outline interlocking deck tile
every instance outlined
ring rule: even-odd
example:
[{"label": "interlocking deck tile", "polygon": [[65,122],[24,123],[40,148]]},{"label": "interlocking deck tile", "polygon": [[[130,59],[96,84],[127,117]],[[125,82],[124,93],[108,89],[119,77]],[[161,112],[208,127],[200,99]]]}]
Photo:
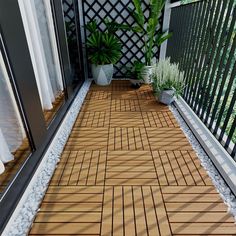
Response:
[{"label": "interlocking deck tile", "polygon": [[191,235],[236,235],[236,229],[233,218],[227,214],[227,208],[220,198],[201,163],[168,107],[157,103],[149,86],[145,85],[138,90],[131,90],[129,81],[115,81],[107,87],[92,86],[72,131],[69,139],[41,206],[32,229],[30,235],[81,235],[119,236],[146,235],[150,236]]},{"label": "interlocking deck tile", "polygon": [[142,114],[141,112],[132,112],[132,116],[130,113],[126,112],[111,112],[110,128],[111,127],[144,127],[144,124]]},{"label": "interlocking deck tile", "polygon": [[92,127],[96,128],[97,127],[108,127],[110,122],[110,114],[107,110],[107,112],[101,111],[91,111],[93,112],[87,111],[89,112],[80,112],[80,113],[76,121],[75,126],[82,127]]},{"label": "interlocking deck tile", "polygon": [[110,128],[109,133],[109,139],[108,150],[148,150],[150,149],[146,131],[144,128],[139,128],[131,127],[127,128],[121,127],[113,127],[115,128]]},{"label": "interlocking deck tile", "polygon": [[111,103],[111,112],[117,111],[118,112],[133,112],[140,111],[139,101],[137,100],[127,100],[115,99],[117,100],[112,100]]},{"label": "interlocking deck tile", "polygon": [[154,150],[187,150],[191,151],[193,149],[192,148],[189,142],[182,131],[178,128],[151,128],[146,128],[146,130],[151,149]]},{"label": "interlocking deck tile", "polygon": [[178,128],[179,126],[176,120],[171,112],[169,111],[158,112],[154,111],[149,111],[151,112],[142,112],[143,120],[145,127],[156,127],[161,128],[165,127]]},{"label": "interlocking deck tile", "polygon": [[74,127],[73,131],[72,131],[65,148],[65,150],[79,151],[80,150],[107,150],[108,132],[109,132],[108,128],[78,127]]}]

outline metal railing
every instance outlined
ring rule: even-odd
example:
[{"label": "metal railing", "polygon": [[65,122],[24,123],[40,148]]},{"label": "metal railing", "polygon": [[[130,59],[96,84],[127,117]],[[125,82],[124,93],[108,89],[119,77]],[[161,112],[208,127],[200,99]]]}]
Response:
[{"label": "metal railing", "polygon": [[172,62],[179,63],[181,69],[185,74],[186,88],[183,97],[188,104],[233,158],[235,158],[236,150],[236,77],[236,19],[236,5],[235,0],[206,0],[173,8],[171,12],[170,31],[173,31],[173,37],[168,41],[167,56],[171,58]]}]

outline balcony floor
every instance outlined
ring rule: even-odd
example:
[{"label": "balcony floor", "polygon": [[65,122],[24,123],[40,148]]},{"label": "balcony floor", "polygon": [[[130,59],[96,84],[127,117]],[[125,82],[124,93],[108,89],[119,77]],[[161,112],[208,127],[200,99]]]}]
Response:
[{"label": "balcony floor", "polygon": [[144,235],[236,235],[236,230],[233,218],[227,214],[227,209],[213,186],[209,177],[201,165],[199,160],[168,107],[157,104],[149,87],[145,85],[138,90],[132,90],[127,81],[115,81],[108,87],[100,87],[93,85],[88,94],[63,153],[59,164],[55,172],[29,235],[115,235],[119,236]]}]

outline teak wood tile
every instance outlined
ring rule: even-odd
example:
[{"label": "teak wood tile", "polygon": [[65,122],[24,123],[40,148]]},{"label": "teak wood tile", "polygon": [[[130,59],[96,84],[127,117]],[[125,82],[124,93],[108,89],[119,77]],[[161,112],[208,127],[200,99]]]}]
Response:
[{"label": "teak wood tile", "polygon": [[52,178],[48,189],[29,235],[66,235],[135,236],[200,235],[236,235],[236,229],[233,218],[227,212],[227,208],[216,191],[201,163],[168,107],[157,103],[149,86],[145,85],[138,90],[131,89],[128,81],[113,81],[111,85],[104,87],[92,85],[66,145],[60,161]]}]

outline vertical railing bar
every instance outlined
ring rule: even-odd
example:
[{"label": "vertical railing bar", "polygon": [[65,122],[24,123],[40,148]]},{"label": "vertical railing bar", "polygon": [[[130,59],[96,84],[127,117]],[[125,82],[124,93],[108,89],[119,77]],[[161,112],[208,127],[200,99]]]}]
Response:
[{"label": "vertical railing bar", "polygon": [[236,99],[236,90],[235,88],[233,95],[233,96],[230,103],[229,108],[227,112],[226,117],[224,121],[224,123],[221,129],[221,131],[219,137],[219,141],[221,141],[225,133],[225,131],[227,127],[231,116],[235,105]]},{"label": "vertical railing bar", "polygon": [[232,60],[234,57],[234,55],[236,47],[236,38],[234,38],[234,40],[227,62],[222,80],[220,87],[220,88],[217,95],[217,99],[215,103],[215,105],[213,109],[210,122],[208,126],[211,127],[212,127],[213,122],[214,122],[218,107],[218,105],[220,101],[223,91],[227,77],[228,73],[229,72]]},{"label": "vertical railing bar", "polygon": [[221,105],[221,109],[220,109],[217,121],[215,125],[215,127],[213,133],[213,134],[217,134],[216,133],[220,125],[220,122],[225,109],[226,104],[230,94],[231,89],[235,79],[236,71],[236,61],[234,64],[234,68],[230,78],[230,80],[227,86],[226,92],[225,92],[223,101]]},{"label": "vertical railing bar", "polygon": [[199,36],[204,22],[204,6],[205,6],[203,2],[202,2],[200,10],[199,9],[200,14],[198,18],[199,20],[200,18],[199,23],[197,29],[194,46],[192,54],[193,54],[193,59],[190,65],[191,65],[191,69],[189,71],[188,79],[189,77],[191,81],[191,85],[189,85],[189,95],[187,99],[187,100],[190,104],[191,100],[192,92],[194,86],[196,82],[194,77],[193,76],[194,69],[196,68],[198,63],[197,58],[198,43],[200,38]]},{"label": "vertical railing bar", "polygon": [[[193,97],[195,97],[195,95],[197,88],[197,84],[196,84],[194,89],[193,90]],[[193,104],[190,104],[191,107]],[[200,67],[198,70],[200,71]],[[197,72],[198,74],[200,73],[198,72]],[[213,69],[213,71],[214,71],[214,70]]]},{"label": "vertical railing bar", "polygon": [[[208,115],[211,110],[213,105],[214,100],[214,96],[213,95],[216,94],[217,89],[220,81],[221,74],[223,69],[224,61],[227,55],[228,48],[229,47],[225,46],[221,57],[219,66],[217,66],[217,62],[220,60],[217,60],[220,56],[222,49],[224,45],[224,41],[226,34],[227,36],[227,31],[228,23],[232,7],[230,4],[229,6],[226,19],[225,20],[219,45],[217,49],[217,53],[215,61],[213,67],[213,71],[217,72],[216,80],[215,81],[211,94],[214,94],[210,97],[209,105],[207,111],[207,113]],[[233,16],[228,33],[228,36],[226,40],[225,45],[229,45],[234,28],[236,19],[236,8],[234,8],[233,11]],[[211,74],[210,83],[214,80],[213,79],[214,73]],[[231,1],[232,5],[233,5],[234,0]],[[212,122],[209,127],[210,129],[212,125]]]},{"label": "vertical railing bar", "polygon": [[[192,37],[194,32],[194,27],[191,26],[194,25],[194,20],[196,16],[197,12],[196,4],[194,4],[189,6],[190,9],[188,11],[192,13],[190,16],[189,23],[189,30],[190,28],[188,35],[189,33],[187,44],[185,47],[186,48],[185,53],[184,59],[183,62],[186,66],[187,64],[188,66],[189,56],[191,52],[190,50],[191,46]],[[198,6],[200,3],[199,1]],[[187,7],[186,5],[185,7]]]},{"label": "vertical railing bar", "polygon": [[[211,93],[211,87],[216,81],[214,80],[216,72],[217,72],[217,63],[218,63],[221,51],[221,47],[223,43],[224,35],[224,27],[221,33],[221,26],[223,22],[226,5],[227,1],[224,1],[223,3],[222,10],[218,24],[216,26],[216,32],[213,31],[212,46],[212,50],[210,54],[210,58],[209,61],[212,62],[208,68],[207,73],[209,78],[207,81],[207,85],[205,86],[210,88],[204,94],[205,96],[203,100],[203,107],[207,108],[209,105],[209,96]],[[225,20],[223,27],[225,26],[225,30],[226,30],[228,21]],[[206,115],[203,121],[204,121],[205,123],[208,118]],[[228,11],[227,14],[228,18],[230,15],[230,11]],[[202,117],[204,116],[202,111],[202,114],[199,116]],[[214,97],[212,94],[212,98],[214,99]],[[217,49],[216,51],[215,53],[215,49]],[[213,68],[212,66],[213,63]],[[219,45],[218,44],[219,41]]]},{"label": "vertical railing bar", "polygon": [[[206,30],[204,26],[202,26],[199,35],[199,45],[198,45],[196,53],[196,57],[198,60],[195,67],[194,72],[192,76],[195,78],[197,78],[197,81],[196,81],[194,86],[192,90],[192,98],[190,101],[190,106],[193,107],[194,105],[194,101],[196,104],[196,92],[197,88],[199,85],[198,74],[199,74],[201,70],[201,65],[200,67],[201,61],[201,50],[204,46],[204,40],[203,40],[206,34]],[[204,13],[201,18],[203,18],[202,19],[204,25],[205,19],[207,19],[207,14],[209,13],[210,9],[210,8],[206,7],[211,5],[207,2],[205,2],[203,3],[206,10],[205,9]]]},{"label": "vertical railing bar", "polygon": [[183,6],[181,9],[181,21],[180,21],[182,26],[180,31],[180,35],[179,46],[177,54],[178,55],[178,59],[177,63],[179,61],[182,56],[182,51],[183,53],[182,47],[183,49],[183,43],[185,30],[184,25],[184,21],[186,13],[185,9],[184,8]]},{"label": "vertical railing bar", "polygon": [[[196,44],[197,31],[201,22],[201,21],[198,20],[201,18],[201,10],[203,5],[202,4],[198,4],[197,7],[197,15],[195,16],[195,20],[196,20],[194,24],[193,31],[194,29],[194,36],[191,42],[191,49],[190,56],[187,63],[190,65],[194,65],[195,61],[195,56],[196,56],[194,52],[195,52]],[[187,94],[186,99],[187,103],[189,101],[190,93],[190,89],[192,85],[193,79],[193,78],[189,76],[192,69],[192,66],[188,66],[187,70],[185,75],[188,80],[187,87]]]},{"label": "vertical railing bar", "polygon": [[[211,48],[211,35],[210,33],[208,40],[206,49],[206,58],[207,58],[204,63],[204,67],[206,67],[206,71],[205,76],[203,72],[201,75],[201,76],[203,83],[203,88],[206,88],[208,80],[208,76],[211,68],[210,62]],[[217,25],[218,19],[220,14],[219,14],[221,7],[222,1],[220,0],[218,0],[218,3],[216,7],[215,16],[213,22],[210,27],[209,30],[210,31],[212,31],[215,26]],[[203,114],[205,113],[205,107],[202,107],[203,103],[204,95],[206,93],[203,93],[198,102],[199,103],[198,106],[197,114],[198,114],[200,118],[203,118]]]},{"label": "vertical railing bar", "polygon": [[207,43],[209,39],[209,31],[208,29],[212,23],[213,19],[214,11],[212,8],[214,7],[214,1],[209,1],[208,4],[208,12],[210,12],[210,14],[208,14],[207,22],[205,26],[203,31],[205,32],[203,38],[201,47],[199,52],[201,56],[199,62],[198,72],[196,76],[197,76],[199,81],[196,89],[196,93],[195,98],[197,99],[193,107],[193,109],[197,114],[198,107],[199,109],[198,101],[200,96],[202,84],[203,82],[205,67],[205,60],[206,62],[205,56],[205,52],[207,47]]},{"label": "vertical railing bar", "polygon": [[[185,23],[186,25],[184,26],[185,30],[185,33],[183,41],[184,41],[183,50],[184,48],[183,52],[183,56],[181,58],[179,65],[182,71],[183,69],[184,71],[184,61],[186,54],[186,50],[188,47],[184,45],[188,44],[189,40],[189,36],[191,31],[191,27],[193,18],[191,13],[192,13],[194,7],[193,6],[192,4],[189,8],[189,10],[185,9],[185,12],[187,12],[187,15],[185,19]],[[190,22],[187,21],[190,19]]]},{"label": "vertical railing bar", "polygon": [[236,117],[235,115],[234,120],[229,133],[228,136],[228,137],[224,146],[226,150],[228,148],[231,141],[233,135],[235,131],[236,123]]},{"label": "vertical railing bar", "polygon": [[[188,48],[186,52],[186,56],[184,64],[187,65],[189,65],[189,57],[190,59],[192,45],[191,43],[194,36],[194,28],[196,27],[192,27],[191,30],[189,40]],[[196,5],[193,5],[194,9],[192,17],[192,24],[195,25],[196,17],[197,13],[197,9]],[[184,73],[185,81],[189,78],[186,75],[189,68],[189,66],[184,70]],[[184,97],[185,99],[188,95],[188,86],[186,86],[184,93]]]},{"label": "vertical railing bar", "polygon": [[231,155],[235,161],[236,149],[236,144],[235,144],[233,149],[231,153]]},{"label": "vertical railing bar", "polygon": [[[200,10],[199,10],[201,6],[199,5],[201,4],[197,4],[196,6],[195,4],[196,11],[196,15],[194,17],[193,25],[192,36],[190,40],[190,44],[189,53],[187,61],[188,65],[192,65],[191,64],[191,61],[192,63],[194,57],[193,50],[195,46],[196,36],[196,30],[199,24],[198,19],[200,15]],[[186,98],[189,97],[189,89],[191,82],[191,78],[188,77],[189,73],[189,71],[191,68],[192,67],[188,66],[186,70],[185,71],[185,75],[186,79],[188,79],[187,83],[188,83],[187,87],[186,88],[187,92],[186,93]]]},{"label": "vertical railing bar", "polygon": [[[190,51],[191,41],[192,34],[193,28],[192,26],[194,19],[196,11],[196,9],[195,5],[190,5],[191,8],[190,8],[189,12],[191,13],[189,23],[189,28],[187,40],[184,52],[183,60],[182,61],[182,65],[183,71],[187,71],[186,70],[188,67],[189,66],[188,61]],[[187,96],[187,87],[186,87],[183,96],[185,100]],[[187,79],[188,79],[185,75],[185,84],[187,84]]]}]

